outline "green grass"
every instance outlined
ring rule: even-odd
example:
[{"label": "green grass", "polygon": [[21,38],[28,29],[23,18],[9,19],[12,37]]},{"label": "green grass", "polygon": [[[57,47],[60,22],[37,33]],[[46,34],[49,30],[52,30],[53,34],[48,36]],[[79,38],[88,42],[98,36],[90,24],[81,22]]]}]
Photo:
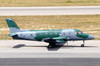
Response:
[{"label": "green grass", "polygon": [[[0,39],[4,40],[6,39],[10,39],[12,38],[8,37],[9,32],[10,33],[7,25],[5,21],[5,18],[13,18],[14,20],[18,25],[21,29],[27,29],[36,30],[51,29],[78,29],[83,31],[83,32],[98,36],[100,36],[100,15],[73,15],[67,16],[67,15],[65,16],[1,16],[0,19]],[[95,39],[100,39],[99,37]]]},{"label": "green grass", "polygon": [[27,7],[31,6],[29,7],[36,6],[100,6],[100,0],[0,0],[0,6],[3,7],[15,7],[13,6],[18,7],[23,7],[21,6],[25,7]]}]

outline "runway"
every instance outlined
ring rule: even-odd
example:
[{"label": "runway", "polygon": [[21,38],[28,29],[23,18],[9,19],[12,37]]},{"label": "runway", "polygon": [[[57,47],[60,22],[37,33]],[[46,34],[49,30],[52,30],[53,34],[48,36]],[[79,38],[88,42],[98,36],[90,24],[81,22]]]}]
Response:
[{"label": "runway", "polygon": [[59,46],[55,48],[47,48],[48,44],[48,43],[41,42],[31,41],[14,40],[13,40],[0,40],[0,58],[100,58],[100,50],[99,52],[100,48],[100,42],[99,40],[87,41],[86,40],[85,48],[84,46],[83,48],[79,46],[82,44],[82,41],[71,42],[67,42],[70,44],[69,45],[65,44],[63,47],[59,47]]},{"label": "runway", "polygon": [[61,6],[57,7],[0,7],[0,16],[20,16],[35,15],[89,15],[100,14],[100,6],[66,6],[60,7]]}]

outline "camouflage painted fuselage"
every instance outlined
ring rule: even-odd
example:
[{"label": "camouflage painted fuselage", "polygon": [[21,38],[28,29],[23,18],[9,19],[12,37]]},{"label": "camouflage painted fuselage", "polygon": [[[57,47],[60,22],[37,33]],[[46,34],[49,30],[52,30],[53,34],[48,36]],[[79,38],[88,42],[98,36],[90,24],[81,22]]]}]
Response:
[{"label": "camouflage painted fuselage", "polygon": [[83,33],[79,34],[77,33],[81,31],[80,30],[74,29],[62,29],[64,30],[58,29],[60,30],[24,30],[26,31],[20,30],[21,31],[14,33],[12,33],[8,36],[11,36],[15,39],[21,39],[26,40],[30,40],[43,41],[45,39],[54,39],[59,42],[62,42],[60,41],[65,42],[69,40],[90,40],[94,38],[94,37],[91,36],[91,35]]}]

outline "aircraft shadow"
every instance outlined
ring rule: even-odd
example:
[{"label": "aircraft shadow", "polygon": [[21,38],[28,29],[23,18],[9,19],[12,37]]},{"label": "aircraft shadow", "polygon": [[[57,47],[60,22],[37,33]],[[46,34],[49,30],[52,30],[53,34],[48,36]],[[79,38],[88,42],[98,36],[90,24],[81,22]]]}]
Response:
[{"label": "aircraft shadow", "polygon": [[55,45],[57,46],[53,48],[49,48],[46,46],[32,46],[23,44],[19,44],[17,45],[16,45],[12,48],[16,48],[17,50],[17,48],[26,47],[47,47],[48,51],[56,51],[60,49],[63,45]]},{"label": "aircraft shadow", "polygon": [[22,44],[15,45],[13,48],[17,48],[26,47],[47,47],[48,51],[56,51],[60,49],[65,43],[59,45],[55,45],[57,46],[53,48],[48,48],[48,46],[33,46]]},{"label": "aircraft shadow", "polygon": [[27,47],[47,47],[45,46],[32,46],[23,44],[19,44],[17,45],[16,45],[12,48],[16,48]]},{"label": "aircraft shadow", "polygon": [[12,48],[20,48],[25,46],[25,44],[19,44],[17,45],[16,45]]},{"label": "aircraft shadow", "polygon": [[[47,47],[47,50],[50,51],[56,51],[60,49],[62,46],[62,50],[64,48],[68,48],[66,49],[71,48],[79,47],[81,46],[69,45],[65,45],[64,47],[65,42],[64,44],[56,45],[57,46],[53,48],[49,48],[46,46],[33,46],[22,44],[15,45],[13,48],[17,48],[26,47]],[[80,48],[91,47],[98,47],[96,46],[84,46],[86,47],[82,47]]]}]

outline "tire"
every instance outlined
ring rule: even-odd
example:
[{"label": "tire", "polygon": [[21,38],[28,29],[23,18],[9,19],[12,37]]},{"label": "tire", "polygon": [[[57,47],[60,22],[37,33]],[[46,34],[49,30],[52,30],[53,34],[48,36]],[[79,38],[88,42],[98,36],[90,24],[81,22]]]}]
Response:
[{"label": "tire", "polygon": [[52,48],[52,46],[50,45],[48,45],[48,48]]},{"label": "tire", "polygon": [[49,43],[48,48],[52,48],[55,47],[55,43]]},{"label": "tire", "polygon": [[82,44],[81,47],[84,47],[84,44]]}]

